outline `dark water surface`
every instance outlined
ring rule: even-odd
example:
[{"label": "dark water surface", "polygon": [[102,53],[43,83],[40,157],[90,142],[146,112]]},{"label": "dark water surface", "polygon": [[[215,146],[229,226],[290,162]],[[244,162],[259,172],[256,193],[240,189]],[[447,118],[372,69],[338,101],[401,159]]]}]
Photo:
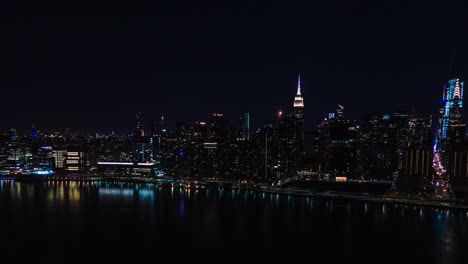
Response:
[{"label": "dark water surface", "polygon": [[52,262],[65,263],[75,260],[90,262],[110,262],[135,263],[146,260],[156,263],[203,261],[213,263],[266,263],[271,262],[294,263],[325,263],[329,262],[352,263],[403,263],[407,261],[418,263],[468,263],[468,215],[466,211],[448,210],[438,210],[425,207],[326,200],[225,189],[210,188],[197,190],[162,187],[152,184],[72,182],[24,183],[0,180],[0,236],[2,255],[18,259],[27,258],[40,263]]}]

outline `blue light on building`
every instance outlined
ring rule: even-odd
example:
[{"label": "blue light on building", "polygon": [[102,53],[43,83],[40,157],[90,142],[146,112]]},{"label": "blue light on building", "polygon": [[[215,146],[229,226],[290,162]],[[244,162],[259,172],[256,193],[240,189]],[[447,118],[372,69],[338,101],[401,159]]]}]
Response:
[{"label": "blue light on building", "polygon": [[42,175],[50,175],[55,173],[54,171],[50,169],[48,169],[44,170],[32,171],[31,174]]}]

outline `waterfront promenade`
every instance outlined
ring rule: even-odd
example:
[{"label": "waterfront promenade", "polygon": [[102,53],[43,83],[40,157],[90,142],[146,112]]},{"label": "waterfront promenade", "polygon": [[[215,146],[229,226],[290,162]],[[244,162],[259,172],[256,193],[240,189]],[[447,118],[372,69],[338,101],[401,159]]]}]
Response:
[{"label": "waterfront promenade", "polygon": [[[146,183],[172,187],[194,189],[210,187],[225,188],[229,188],[264,193],[299,196],[327,199],[339,200],[352,200],[364,202],[394,204],[413,205],[445,209],[459,209],[468,211],[468,201],[463,200],[427,198],[412,196],[385,194],[376,194],[336,191],[332,190],[322,191],[314,191],[309,188],[280,186],[273,186],[268,183],[242,183],[231,181],[205,180],[179,179],[174,179],[170,177],[151,178],[145,177],[122,177],[82,176],[76,175],[74,176],[47,176],[40,179],[43,181],[92,181],[142,183]],[[15,180],[15,177],[9,176],[2,176],[0,180]]]}]

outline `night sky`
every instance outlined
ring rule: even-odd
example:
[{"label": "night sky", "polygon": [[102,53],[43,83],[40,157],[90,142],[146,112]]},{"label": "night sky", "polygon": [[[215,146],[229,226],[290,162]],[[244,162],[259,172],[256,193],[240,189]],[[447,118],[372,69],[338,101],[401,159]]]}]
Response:
[{"label": "night sky", "polygon": [[346,118],[360,119],[365,111],[393,112],[401,109],[435,112],[454,57],[462,76],[467,71],[467,11],[464,5],[445,1],[409,3],[405,1],[344,1],[305,1],[301,3],[289,1],[233,1],[231,5],[223,1],[168,1],[164,4],[154,1],[149,5],[107,3],[84,6],[68,3],[64,5],[15,6],[2,8],[0,50],[0,77],[1,97],[0,128],[26,129],[34,122],[41,128],[124,128],[133,127],[135,112],[142,111],[147,128],[151,119],[157,119],[162,114],[173,124],[177,121],[208,121],[212,112],[224,113],[227,119],[238,119],[243,112],[251,112],[257,123],[270,119],[276,106],[291,106],[295,95],[297,75],[302,74],[306,129],[314,129],[322,117],[336,109],[337,104],[344,105]]}]

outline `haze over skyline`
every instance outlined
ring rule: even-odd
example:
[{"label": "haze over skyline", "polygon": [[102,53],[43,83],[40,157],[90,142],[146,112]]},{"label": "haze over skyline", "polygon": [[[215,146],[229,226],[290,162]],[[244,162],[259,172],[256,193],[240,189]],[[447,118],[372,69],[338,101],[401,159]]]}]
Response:
[{"label": "haze over skyline", "polygon": [[455,56],[460,74],[465,74],[467,54],[461,49],[467,45],[466,23],[463,5],[398,2],[376,3],[369,1],[330,1],[326,3],[303,4],[251,1],[244,4],[210,3],[155,3],[143,6],[105,5],[92,7],[67,5],[16,7],[6,8],[0,22],[4,30],[1,44],[0,85],[4,91],[0,116],[2,128],[28,129],[33,122],[42,127],[96,128],[103,127],[134,127],[134,113],[141,111],[146,122],[164,115],[171,124],[177,121],[208,121],[213,112],[224,113],[227,119],[238,119],[243,112],[250,112],[258,124],[271,118],[277,105],[291,108],[296,90],[297,74],[302,74],[302,91],[305,103],[304,116],[306,129],[315,129],[320,119],[336,110],[337,104],[345,106],[345,117],[359,120],[366,111],[391,113],[398,110],[437,111],[443,83],[447,80],[451,64]]}]

